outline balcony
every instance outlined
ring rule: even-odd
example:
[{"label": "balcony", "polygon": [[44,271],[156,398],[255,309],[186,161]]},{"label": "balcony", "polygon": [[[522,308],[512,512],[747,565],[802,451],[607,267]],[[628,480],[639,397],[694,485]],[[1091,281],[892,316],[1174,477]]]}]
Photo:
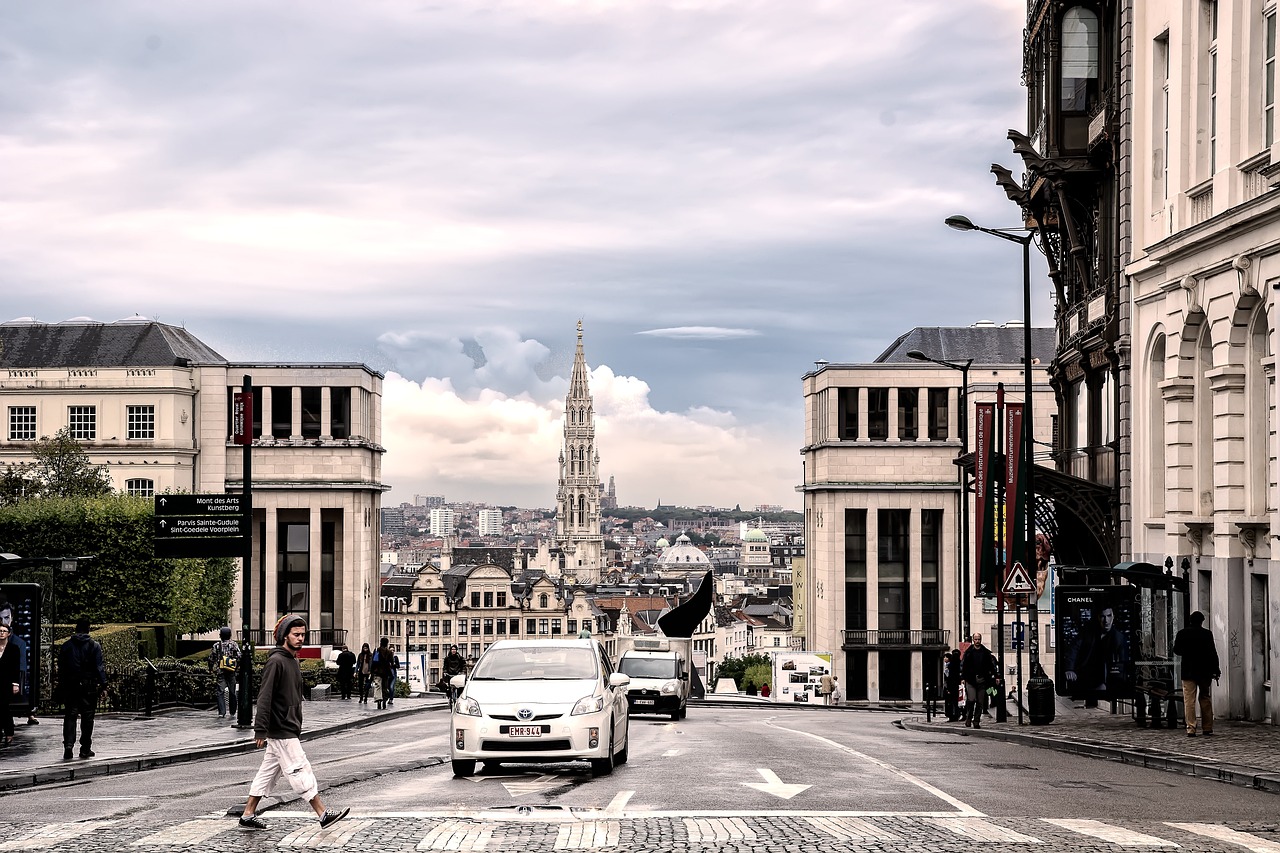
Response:
[{"label": "balcony", "polygon": [[1111,488],[1115,487],[1115,449],[1108,445],[1070,449],[1063,452],[1062,456],[1065,462],[1061,469],[1074,477]]},{"label": "balcony", "polygon": [[944,650],[949,648],[949,631],[942,629],[905,629],[883,630],[848,629],[842,631],[842,650],[865,649],[872,648],[894,650]]}]

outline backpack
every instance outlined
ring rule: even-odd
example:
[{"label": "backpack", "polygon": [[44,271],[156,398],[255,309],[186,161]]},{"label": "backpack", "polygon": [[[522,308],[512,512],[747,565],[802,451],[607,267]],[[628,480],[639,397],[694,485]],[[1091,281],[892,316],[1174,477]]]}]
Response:
[{"label": "backpack", "polygon": [[217,667],[220,672],[236,672],[238,668],[239,648],[233,641],[219,641],[218,646],[218,662]]}]

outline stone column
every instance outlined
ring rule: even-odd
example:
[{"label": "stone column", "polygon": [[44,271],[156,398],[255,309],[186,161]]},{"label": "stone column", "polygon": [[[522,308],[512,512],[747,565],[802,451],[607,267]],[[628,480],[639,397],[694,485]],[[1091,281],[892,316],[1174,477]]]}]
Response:
[{"label": "stone column", "polygon": [[279,581],[278,576],[279,552],[277,508],[272,504],[263,508],[265,516],[265,570],[262,574],[265,579],[265,589],[259,591],[259,600],[263,602],[264,626],[267,633],[266,642],[267,647],[274,645],[274,641],[270,636],[270,632],[279,615],[278,588]]},{"label": "stone column", "polygon": [[320,506],[314,504],[309,508],[308,583],[308,629],[315,630],[320,629],[321,585],[322,581],[321,568],[322,524]]},{"label": "stone column", "polygon": [[960,388],[949,388],[947,401],[948,405],[948,412],[947,427],[949,440],[958,442],[961,434],[960,420],[965,414],[960,411]]},{"label": "stone column", "polygon": [[259,419],[261,426],[261,438],[267,438],[273,437],[272,424],[272,411],[273,389],[269,386],[261,386],[261,404],[262,410],[259,414]]},{"label": "stone column", "polygon": [[867,388],[857,388],[856,408],[858,413],[858,418],[856,436],[855,440],[864,442],[869,440],[868,407],[869,393]]},{"label": "stone column", "polygon": [[900,441],[898,419],[898,390],[895,386],[888,389],[887,416],[887,440],[890,442],[896,442]]},{"label": "stone column", "polygon": [[302,428],[301,424],[302,420],[302,390],[300,386],[295,386],[290,389],[291,395],[291,429],[290,440],[299,442],[302,438]]},{"label": "stone column", "polygon": [[321,423],[320,427],[321,433],[320,437],[322,441],[330,441],[333,439],[332,432],[332,409],[331,388],[327,385],[321,387]]}]

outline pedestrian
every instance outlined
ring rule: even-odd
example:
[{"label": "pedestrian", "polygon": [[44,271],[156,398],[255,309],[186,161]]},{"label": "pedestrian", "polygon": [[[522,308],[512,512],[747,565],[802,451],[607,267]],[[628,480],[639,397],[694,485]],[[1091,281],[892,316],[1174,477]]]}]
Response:
[{"label": "pedestrian", "polygon": [[829,704],[832,706],[839,706],[842,699],[842,692],[836,675],[831,675],[831,692],[829,698]]},{"label": "pedestrian", "polygon": [[390,659],[390,666],[391,676],[387,694],[387,706],[393,705],[396,692],[396,687],[399,680],[400,661],[396,652],[392,649]]},{"label": "pedestrian", "polygon": [[831,696],[834,686],[834,678],[828,671],[824,669],[820,679],[820,686],[819,693],[823,696],[825,705],[830,705]]},{"label": "pedestrian", "polygon": [[240,651],[239,647],[231,638],[232,632],[230,626],[223,626],[220,630],[220,639],[214,643],[209,656],[208,666],[215,679],[215,689],[219,719],[225,719],[228,713],[237,713],[236,690]]},{"label": "pedestrian", "polygon": [[8,624],[0,623],[0,747],[7,747],[13,743],[15,730],[10,705],[13,698],[20,695],[19,652],[17,646],[11,641],[12,631]]},{"label": "pedestrian", "polygon": [[963,656],[961,663],[961,677],[965,687],[965,707],[964,714],[966,727],[980,728],[982,715],[986,705],[987,688],[995,684],[995,660],[993,654],[983,645],[981,633],[975,633],[972,637],[972,643]]},{"label": "pedestrian", "polygon": [[1173,649],[1174,653],[1182,657],[1181,675],[1188,737],[1196,737],[1197,715],[1197,703],[1200,711],[1200,726],[1205,736],[1212,736],[1214,720],[1210,680],[1218,681],[1221,675],[1219,660],[1213,635],[1210,630],[1203,627],[1205,616],[1200,610],[1189,614],[1186,626],[1176,634]]},{"label": "pedestrian", "polygon": [[276,624],[274,631],[276,646],[269,654],[263,667],[255,711],[254,736],[256,748],[267,748],[260,767],[252,782],[244,810],[239,820],[240,827],[248,829],[267,829],[266,825],[255,813],[262,797],[268,794],[281,778],[285,779],[293,791],[308,802],[319,819],[321,827],[327,827],[347,816],[350,810],[328,811],[319,796],[315,774],[301,746],[300,738],[302,723],[303,679],[297,656],[307,638],[307,622],[297,614],[286,614]]},{"label": "pedestrian", "polygon": [[342,699],[351,699],[353,677],[357,659],[356,655],[343,643],[340,647],[341,651],[336,660],[337,668],[337,675]]},{"label": "pedestrian", "polygon": [[80,759],[92,758],[95,754],[91,748],[96,705],[107,684],[102,648],[90,635],[90,621],[82,616],[75,624],[75,633],[61,645],[58,656],[58,684],[59,696],[64,706],[63,740],[64,744],[63,760],[72,760],[76,739],[77,717],[80,725]]},{"label": "pedestrian", "polygon": [[944,712],[948,722],[954,722],[961,717],[959,696],[961,685],[961,657],[959,649],[951,649],[944,658],[943,667],[944,701]]},{"label": "pedestrian", "polygon": [[372,653],[367,642],[362,644],[362,649],[357,658],[356,668],[358,679],[359,703],[367,703],[372,679]]},{"label": "pedestrian", "polygon": [[466,664],[456,645],[451,645],[448,653],[442,663],[443,674],[441,681],[442,690],[446,693],[451,704],[456,697],[458,691],[448,683],[455,675],[466,674]]},{"label": "pedestrian", "polygon": [[28,646],[19,627],[15,622],[16,612],[14,604],[10,602],[4,594],[0,591],[0,624],[9,628],[10,634],[9,643],[15,647],[17,651],[19,674],[18,678],[19,688],[17,694],[19,705],[25,699],[28,705],[27,725],[38,725],[39,723],[34,714],[39,700],[39,690],[31,690],[31,682],[28,671],[30,660],[28,653]]},{"label": "pedestrian", "polygon": [[764,698],[770,698],[770,687],[768,683],[766,683],[761,686],[760,695]]},{"label": "pedestrian", "polygon": [[377,680],[381,696],[375,698],[377,710],[385,709],[393,676],[392,665],[393,656],[389,646],[389,638],[383,637],[380,642],[379,648],[373,653],[372,668],[372,676]]}]

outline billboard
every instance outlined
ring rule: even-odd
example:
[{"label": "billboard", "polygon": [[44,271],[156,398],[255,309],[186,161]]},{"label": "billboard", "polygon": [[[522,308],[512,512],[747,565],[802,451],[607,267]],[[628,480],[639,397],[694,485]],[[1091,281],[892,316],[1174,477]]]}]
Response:
[{"label": "billboard", "polygon": [[1135,647],[1137,628],[1136,587],[1129,585],[1111,586],[1057,586],[1054,591],[1056,649],[1059,656],[1056,669],[1055,688],[1058,695],[1079,699],[1115,699],[1132,697],[1134,686],[1134,661],[1131,650]]},{"label": "billboard", "polygon": [[0,621],[11,628],[10,643],[17,648],[19,655],[19,695],[11,697],[11,709],[15,715],[24,715],[37,704],[40,679],[40,658],[41,588],[39,584],[25,583],[0,583]]}]

